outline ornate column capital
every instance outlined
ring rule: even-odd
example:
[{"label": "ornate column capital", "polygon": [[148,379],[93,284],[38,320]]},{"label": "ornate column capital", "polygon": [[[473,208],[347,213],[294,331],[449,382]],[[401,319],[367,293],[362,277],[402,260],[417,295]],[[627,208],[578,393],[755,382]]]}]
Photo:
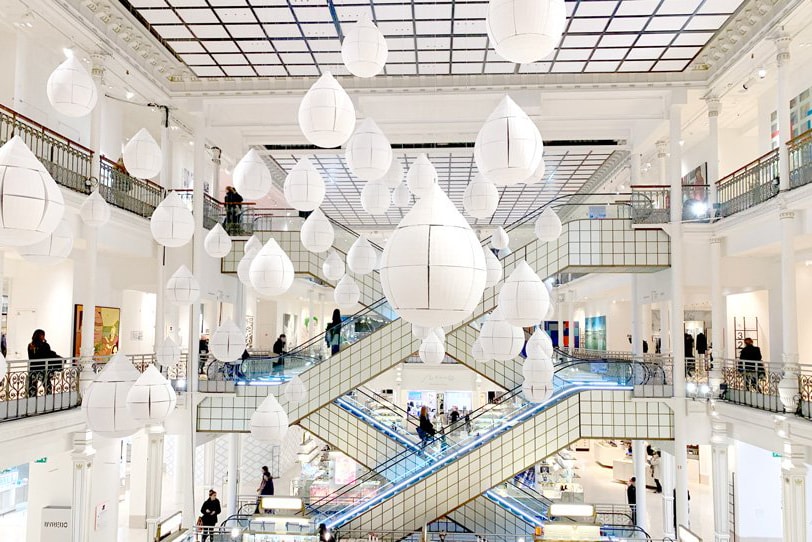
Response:
[{"label": "ornate column capital", "polygon": [[792,220],[794,219],[796,215],[794,210],[790,209],[782,209],[779,214],[779,219],[782,220]]},{"label": "ornate column capital", "polygon": [[716,421],[712,421],[711,426],[712,431],[711,438],[711,445],[722,445],[726,446],[729,442],[728,437],[728,425],[726,422]]},{"label": "ornate column capital", "polygon": [[790,50],[791,37],[782,30],[773,37],[773,41],[775,42],[777,52],[776,57],[777,63],[779,68],[787,66],[790,60]]},{"label": "ornate column capital", "polygon": [[712,245],[719,245],[723,242],[723,237],[712,235],[709,239],[709,243]]},{"label": "ornate column capital", "polygon": [[722,108],[721,99],[717,95],[713,94],[708,94],[703,98],[707,105],[708,113],[708,118],[717,118],[721,113]]}]

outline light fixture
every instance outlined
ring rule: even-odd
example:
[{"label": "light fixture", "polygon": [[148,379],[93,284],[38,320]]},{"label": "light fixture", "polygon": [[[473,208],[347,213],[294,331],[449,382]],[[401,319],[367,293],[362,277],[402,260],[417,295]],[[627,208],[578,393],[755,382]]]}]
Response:
[{"label": "light fixture", "polygon": [[62,50],[63,54],[64,55],[66,59],[70,59],[74,58],[74,53],[72,49],[68,47],[64,47]]},{"label": "light fixture", "polygon": [[369,274],[378,266],[378,253],[369,242],[365,234],[361,234],[351,246],[347,254],[347,265],[352,272],[361,275]]},{"label": "light fixture", "polygon": [[501,262],[495,255],[490,248],[486,247],[482,248],[485,259],[486,267],[486,278],[485,287],[487,288],[495,286],[503,277],[503,267]]},{"label": "light fixture", "polygon": [[700,201],[692,200],[686,204],[690,213],[695,217],[699,218],[707,216],[709,208],[708,204],[704,201]]},{"label": "light fixture", "polygon": [[409,190],[416,198],[420,198],[429,193],[436,184],[438,178],[436,169],[430,161],[425,153],[420,153],[407,172],[406,181]]},{"label": "light fixture", "polygon": [[512,62],[524,64],[538,61],[549,55],[560,41],[566,24],[566,12],[564,0],[491,0],[488,5],[486,24],[487,34],[497,53],[502,57]]},{"label": "light fixture", "polygon": [[474,360],[483,363],[489,361],[489,359],[486,355],[483,347],[481,342],[478,337],[474,342],[471,349],[471,355]]},{"label": "light fixture", "polygon": [[59,224],[55,230],[44,239],[34,244],[27,246],[18,248],[17,251],[21,257],[27,261],[40,265],[55,265],[65,260],[69,255],[73,247],[73,235],[70,226],[63,220]]},{"label": "light fixture", "polygon": [[187,306],[196,302],[200,297],[200,287],[198,282],[190,271],[185,265],[181,265],[170,278],[167,282],[165,292],[167,301],[176,305]]},{"label": "light fixture", "polygon": [[152,179],[161,171],[162,165],[162,152],[160,146],[146,129],[142,128],[127,142],[123,149],[123,160],[128,173],[134,177],[142,179]]},{"label": "light fixture", "polygon": [[409,206],[411,202],[411,194],[408,187],[406,183],[402,182],[392,190],[392,203],[397,207],[401,208]]},{"label": "light fixture", "polygon": [[262,249],[263,245],[262,241],[258,238],[256,234],[252,234],[250,238],[246,242],[243,248],[243,254],[248,255],[254,256]]},{"label": "light fixture", "polygon": [[84,224],[93,227],[99,227],[108,223],[111,217],[111,211],[110,206],[106,200],[101,196],[97,189],[94,189],[89,196],[85,199],[80,208],[79,214]]},{"label": "light fixture", "polygon": [[351,309],[360,301],[360,289],[355,281],[349,274],[345,274],[339,281],[334,290],[334,300],[340,309]]},{"label": "light fixture", "polygon": [[393,157],[393,158],[389,168],[386,173],[381,179],[388,188],[393,189],[397,188],[402,182],[404,177],[403,162],[397,157]]},{"label": "light fixture", "polygon": [[482,219],[486,219],[493,215],[497,208],[499,203],[499,192],[495,185],[479,175],[471,180],[466,187],[463,196],[463,208],[471,217]]},{"label": "light fixture", "polygon": [[175,408],[177,399],[176,394],[170,383],[159,371],[154,365],[149,365],[128,391],[126,398],[126,404],[128,411],[133,418],[141,423],[154,424],[162,424]]},{"label": "light fixture", "polygon": [[168,335],[164,340],[162,344],[157,347],[155,355],[157,363],[163,367],[171,367],[176,365],[180,361],[181,353],[181,347]]},{"label": "light fixture", "polygon": [[250,431],[253,438],[261,442],[277,445],[281,445],[288,428],[289,420],[287,415],[273,394],[271,392],[252,415],[250,421]]},{"label": "light fixture", "polygon": [[412,335],[416,338],[422,340],[426,339],[432,332],[431,328],[414,324],[413,323],[411,327]]},{"label": "light fixture", "polygon": [[426,338],[422,341],[418,351],[420,359],[427,364],[441,364],[445,356],[445,345],[435,333],[429,333]]},{"label": "light fixture", "polygon": [[220,223],[218,221],[206,235],[204,239],[204,249],[209,256],[215,258],[222,258],[230,253],[232,246],[232,242],[230,237]]},{"label": "light fixture", "polygon": [[338,281],[345,273],[345,267],[344,263],[335,251],[330,250],[322,266],[322,270],[326,278],[331,281]]},{"label": "light fixture", "polygon": [[83,117],[90,113],[96,105],[98,97],[98,92],[92,78],[78,60],[67,53],[71,50],[66,49],[66,60],[62,63],[50,74],[46,86],[46,93],[49,101],[56,111],[68,117]]},{"label": "light fixture", "polygon": [[503,228],[500,226],[492,232],[490,246],[497,250],[503,250],[509,247],[510,240],[508,235]]},{"label": "light fixture", "polygon": [[528,357],[551,359],[554,352],[554,346],[550,337],[542,328],[538,327],[531,336],[527,343],[525,350]]},{"label": "light fixture", "polygon": [[233,177],[234,188],[246,199],[251,200],[257,200],[266,196],[270,190],[273,183],[273,179],[267,166],[255,149],[252,148],[241,158],[234,168]]},{"label": "light fixture", "polygon": [[765,79],[767,75],[767,70],[763,67],[759,67],[757,71],[757,75],[759,79]]},{"label": "light fixture", "polygon": [[321,253],[330,249],[335,239],[335,232],[332,225],[320,208],[316,208],[307,218],[301,226],[300,235],[300,239],[303,246],[309,251],[315,253]]},{"label": "light fixture", "polygon": [[393,155],[390,142],[377,125],[373,119],[368,117],[361,121],[346,146],[345,157],[348,167],[353,174],[360,179],[370,181],[381,179],[391,167]]},{"label": "light fixture", "polygon": [[308,141],[314,145],[324,148],[334,148],[343,145],[352,134],[355,127],[356,117],[355,108],[349,96],[335,79],[330,72],[324,72],[320,78],[313,84],[303,98],[298,111],[298,120],[300,128]]},{"label": "light fixture", "polygon": [[88,427],[96,435],[109,438],[117,438],[129,436],[135,433],[142,427],[141,423],[133,418],[126,407],[126,400],[130,389],[140,376],[139,372],[132,364],[123,353],[119,352],[112,357],[89,386],[82,399],[82,406]]},{"label": "light fixture", "polygon": [[346,33],[341,46],[341,55],[344,64],[353,75],[364,78],[374,77],[382,71],[386,63],[388,55],[388,49],[386,41],[382,33],[372,22],[368,16],[364,15]]},{"label": "light fixture", "polygon": [[278,296],[288,291],[292,285],[295,273],[292,262],[288,256],[281,248],[275,239],[270,238],[254,258],[250,265],[249,274],[251,285],[261,295],[268,297]]},{"label": "light fixture", "polygon": [[226,319],[215,331],[210,337],[209,346],[210,353],[219,361],[226,363],[234,362],[241,357],[246,347],[245,336],[242,330],[230,319]]},{"label": "light fixture", "polygon": [[522,258],[516,265],[512,272],[506,279],[499,293],[498,304],[506,321],[515,326],[526,327],[537,325],[542,321],[549,308],[549,294],[546,287],[541,279]]},{"label": "light fixture", "polygon": [[479,338],[485,357],[499,361],[508,361],[518,356],[524,345],[524,334],[522,329],[512,325],[504,319],[498,307],[488,316],[480,331]]},{"label": "light fixture", "polygon": [[294,208],[300,211],[311,211],[320,206],[325,196],[326,191],[324,180],[308,158],[303,156],[291,170],[284,181],[284,192],[287,202]]},{"label": "light fixture", "polygon": [[125,94],[125,96],[127,100],[131,100],[135,97],[135,93],[131,91],[126,91]]},{"label": "light fixture", "polygon": [[361,192],[361,205],[365,211],[372,215],[382,215],[387,212],[391,204],[391,198],[389,190],[382,180],[375,180],[366,182]]},{"label": "light fixture", "polygon": [[[307,399],[308,393],[307,387],[298,375],[292,378],[286,385],[284,389],[284,395],[288,402],[295,404],[303,403]],[[266,507],[269,508],[279,508],[277,507]]]},{"label": "light fixture", "polygon": [[193,215],[175,191],[170,191],[159,205],[154,209],[150,222],[150,230],[155,241],[164,247],[176,248],[187,244],[193,237],[195,225]]}]

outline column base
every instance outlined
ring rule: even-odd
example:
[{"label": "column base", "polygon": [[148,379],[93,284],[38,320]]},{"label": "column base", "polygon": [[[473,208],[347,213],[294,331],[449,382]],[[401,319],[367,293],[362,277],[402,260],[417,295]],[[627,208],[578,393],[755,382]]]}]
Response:
[{"label": "column base", "polygon": [[676,531],[674,526],[675,522],[675,513],[674,509],[675,505],[673,496],[666,496],[665,491],[664,491],[662,500],[663,504],[663,531],[666,536],[676,536]]},{"label": "column base", "polygon": [[714,533],[714,542],[730,542],[731,538],[730,534],[728,533]]}]

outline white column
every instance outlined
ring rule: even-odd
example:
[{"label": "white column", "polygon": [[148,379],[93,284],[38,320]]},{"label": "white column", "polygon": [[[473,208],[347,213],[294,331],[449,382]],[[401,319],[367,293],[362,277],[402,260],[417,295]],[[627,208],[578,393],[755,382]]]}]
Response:
[{"label": "white column", "polygon": [[[166,329],[165,286],[168,279],[165,266],[166,260],[166,248],[155,242],[158,263],[156,277],[156,301],[154,345],[156,350],[161,346],[167,336]],[[172,168],[172,151],[171,132],[168,121],[168,112],[163,110],[164,120],[161,131],[161,139],[162,165],[159,181],[164,190],[172,188],[171,174]],[[192,379],[195,373],[187,374],[187,386]]]},{"label": "white column", "polygon": [[646,473],[648,469],[646,446],[645,440],[632,440],[632,455],[634,471],[634,475],[636,478],[636,525],[643,530],[648,530],[648,516],[646,498],[647,498],[646,483]]},{"label": "white column", "polygon": [[165,434],[164,427],[160,424],[147,426],[146,431],[148,442],[147,454],[146,487],[146,514],[147,540],[154,540],[157,532],[157,525],[161,517],[161,502],[162,492],[164,439]]},{"label": "white column", "polygon": [[90,430],[73,434],[73,449],[71,454],[73,467],[72,525],[72,533],[71,542],[88,542],[90,538],[90,527],[92,523],[90,498],[91,494],[91,472],[95,451],[92,446],[92,438]]},{"label": "white column", "polygon": [[671,238],[671,284],[672,296],[671,319],[671,348],[673,359],[675,456],[676,479],[677,524],[689,527],[687,485],[686,423],[685,384],[684,320],[683,279],[682,210],[681,154],[681,116],[682,104],[675,93],[670,109],[670,154],[669,161],[671,221],[669,231]]},{"label": "white column", "polygon": [[106,542],[117,539],[119,510],[121,445],[121,438],[100,438],[94,435],[94,446],[96,450],[93,462],[92,477],[92,487],[89,507],[90,521],[89,519],[90,542]]},{"label": "white column", "polygon": [[560,300],[565,294],[561,286],[556,286],[553,290],[553,295],[556,296],[556,306],[555,313],[556,311],[558,330],[558,341],[560,350],[564,351],[564,322],[566,321],[565,306],[565,300]]},{"label": "white column", "polygon": [[635,358],[642,358],[643,351],[642,344],[643,339],[642,330],[642,321],[641,312],[639,279],[637,273],[631,273],[631,280],[631,352]]},{"label": "white column", "polygon": [[727,424],[722,422],[712,422],[711,450],[712,464],[712,487],[714,522],[714,542],[730,542],[729,507],[729,470],[728,449],[729,445]]},{"label": "white column", "polygon": [[240,448],[240,433],[230,433],[228,436],[227,479],[227,489],[226,487],[227,505],[226,509],[228,515],[236,513],[237,509],[237,502],[239,483],[239,465],[241,449]]},{"label": "white column", "polygon": [[709,376],[709,383],[715,397],[718,393],[722,378],[722,369],[726,352],[725,345],[726,301],[722,289],[721,273],[722,257],[722,237],[710,237],[710,273],[711,289],[712,333],[711,340],[712,348],[711,353],[714,360]]},{"label": "white column", "polygon": [[[795,252],[793,243],[797,227],[794,211],[785,208],[780,210],[779,218],[781,233],[781,257],[780,261],[781,271],[782,362],[784,374],[779,384],[779,392],[785,411],[794,414],[799,404],[799,367],[796,278]],[[778,203],[783,207],[783,201]]]},{"label": "white column", "polygon": [[790,89],[789,85],[790,67],[790,44],[791,40],[788,35],[781,32],[775,40],[777,52],[776,58],[777,64],[777,115],[779,138],[779,167],[780,191],[790,190],[789,165],[789,156],[786,142],[792,138],[790,112]]},{"label": "white column", "polygon": [[665,535],[671,537],[675,536],[674,519],[674,500],[675,478],[675,459],[673,454],[662,451],[661,460],[661,476],[663,512],[663,530]]},{"label": "white column", "polygon": [[147,479],[145,475],[148,471],[148,436],[145,431],[140,430],[131,437],[130,467],[129,494],[129,511],[128,526],[132,529],[145,529],[147,514],[146,508],[147,498]]},{"label": "white column", "polygon": [[667,186],[671,184],[668,179],[668,164],[667,160],[668,154],[668,142],[665,140],[658,140],[656,143],[658,167],[658,183],[661,185]]},{"label": "white column", "polygon": [[211,488],[214,482],[216,466],[215,458],[216,454],[216,443],[217,439],[216,438],[209,441],[204,444],[204,467],[203,480],[204,488]]},{"label": "white column", "polygon": [[222,150],[218,147],[211,147],[212,155],[213,173],[211,189],[211,196],[216,199],[219,198],[221,158]]},{"label": "white column", "polygon": [[[193,210],[195,225],[195,231],[193,239],[193,272],[199,284],[204,284],[202,273],[205,253],[203,247],[205,232],[203,224],[204,212],[204,186],[206,166],[205,153],[205,128],[204,119],[201,113],[196,120],[194,135],[194,171],[193,194]],[[192,306],[192,315],[190,321],[188,366],[187,367],[188,383],[190,392],[197,392],[198,379],[193,376],[197,374],[199,355],[197,345],[200,335],[199,321],[201,313],[200,302],[195,302]]]},{"label": "white column", "polygon": [[721,102],[719,97],[713,94],[708,94],[704,98],[707,105],[709,126],[709,135],[708,146],[709,150],[708,169],[708,178],[706,181],[709,185],[709,205],[719,204],[718,197],[717,183],[720,177],[719,156],[719,116],[721,112]]},{"label": "white column", "polygon": [[781,473],[783,501],[782,505],[783,517],[783,541],[788,542],[807,542],[806,525],[806,484],[807,468],[804,447],[785,439]]}]

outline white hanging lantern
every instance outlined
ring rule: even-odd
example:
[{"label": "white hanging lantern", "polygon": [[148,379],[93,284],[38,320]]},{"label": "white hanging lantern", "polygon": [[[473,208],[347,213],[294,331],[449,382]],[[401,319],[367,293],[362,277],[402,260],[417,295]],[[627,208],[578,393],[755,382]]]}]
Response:
[{"label": "white hanging lantern", "polygon": [[436,183],[432,190],[417,202],[401,221],[390,237],[384,250],[380,273],[384,293],[395,311],[410,323],[431,327],[454,324],[470,314],[481,299],[485,284],[485,261],[479,241],[468,223]]},{"label": "white hanging lantern", "polygon": [[544,318],[545,321],[551,321],[555,314],[556,304],[555,295],[553,292],[553,288],[552,281],[545,281],[545,285],[547,289],[549,301],[549,306]]},{"label": "white hanging lantern", "polygon": [[181,265],[170,278],[167,282],[165,293],[167,301],[176,305],[187,306],[196,302],[200,297],[200,287],[198,282],[190,271],[185,265]]},{"label": "white hanging lantern", "polygon": [[505,96],[480,129],[476,139],[474,156],[478,170],[485,178],[498,186],[508,186],[523,182],[533,175],[542,160],[543,152],[543,143],[541,135],[534,122],[527,115],[509,96]]},{"label": "white hanging lantern", "polygon": [[349,309],[355,306],[360,301],[360,290],[354,279],[350,275],[346,274],[339,281],[334,290],[334,300],[339,307],[345,309]]},{"label": "white hanging lantern", "polygon": [[426,339],[432,332],[432,329],[427,327],[421,326],[412,323],[412,333],[414,337],[422,340]]},{"label": "white hanging lantern", "polygon": [[535,223],[535,234],[540,241],[545,243],[555,241],[560,237],[563,228],[561,220],[551,207],[547,207],[539,217]]},{"label": "white hanging lantern", "polygon": [[167,336],[161,345],[156,348],[156,362],[163,367],[173,367],[180,361],[181,355],[181,347],[169,336]]},{"label": "white hanging lantern", "polygon": [[525,381],[522,385],[522,393],[526,400],[532,403],[542,403],[550,399],[554,391],[553,383],[547,384],[541,384]]},{"label": "white hanging lantern", "polygon": [[510,240],[508,235],[501,226],[494,230],[491,237],[491,247],[497,250],[503,250],[509,248],[509,244]]},{"label": "white hanging lantern", "polygon": [[444,343],[434,333],[430,333],[422,342],[419,351],[419,356],[422,361],[427,364],[441,364],[445,357]]},{"label": "white hanging lantern", "polygon": [[497,53],[503,58],[511,62],[524,64],[538,61],[548,56],[560,41],[566,25],[566,12],[564,0],[491,0],[488,5],[486,24],[487,34]]},{"label": "white hanging lantern", "polygon": [[99,194],[98,189],[94,189],[89,196],[85,199],[80,208],[79,214],[84,224],[93,227],[99,227],[107,224],[111,217],[111,209],[109,203]]},{"label": "white hanging lantern", "polygon": [[123,158],[125,166],[129,175],[142,179],[150,179],[156,176],[161,171],[162,165],[162,152],[160,146],[146,129],[142,128],[127,142],[123,149]]},{"label": "white hanging lantern", "polygon": [[57,228],[64,214],[64,202],[61,190],[43,165],[34,155],[19,136],[15,135],[0,148],[0,200],[2,204],[0,215],[0,246],[22,246],[31,245],[43,240]]},{"label": "white hanging lantern", "polygon": [[486,282],[485,284],[486,288],[495,286],[503,277],[503,267],[501,262],[488,247],[483,247],[483,251],[486,265]]},{"label": "white hanging lantern", "polygon": [[525,381],[536,385],[543,384],[552,385],[554,374],[554,366],[552,360],[548,357],[532,357],[528,355],[523,364],[522,369],[522,373]]},{"label": "white hanging lantern", "polygon": [[56,111],[68,117],[82,117],[88,115],[96,105],[98,97],[97,88],[92,78],[78,59],[71,55],[50,74],[46,87],[46,93],[49,101]]},{"label": "white hanging lantern", "polygon": [[390,207],[391,199],[389,190],[381,180],[368,181],[364,186],[361,192],[361,203],[364,210],[372,215],[382,215],[386,213]]},{"label": "white hanging lantern", "polygon": [[541,279],[524,260],[520,260],[505,281],[500,291],[498,304],[506,321],[518,327],[526,327],[538,325],[543,319],[549,307],[549,292]]},{"label": "white hanging lantern", "polygon": [[541,328],[537,328],[528,341],[525,350],[526,354],[528,358],[547,359],[551,359],[554,352],[554,347],[551,339],[547,333]]},{"label": "white hanging lantern", "polygon": [[446,338],[446,334],[443,328],[441,327],[435,327],[431,329],[431,334],[434,334],[445,346]]},{"label": "white hanging lantern", "polygon": [[250,431],[253,438],[260,442],[277,445],[281,445],[287,431],[289,423],[288,417],[276,398],[273,394],[269,394],[252,415],[250,421]]},{"label": "white hanging lantern", "polygon": [[486,219],[492,216],[496,210],[500,199],[498,190],[495,185],[478,175],[471,180],[464,191],[463,198],[463,206],[465,211],[472,217],[482,219]]},{"label": "white hanging lantern", "polygon": [[175,408],[177,399],[175,391],[169,382],[154,365],[149,365],[136,381],[130,389],[126,398],[126,405],[129,413],[137,421],[148,424],[162,424]]},{"label": "white hanging lantern", "polygon": [[335,251],[330,250],[322,266],[322,270],[326,278],[331,281],[336,281],[342,278],[345,273],[345,266],[339,255]]},{"label": "white hanging lantern", "polygon": [[245,242],[243,249],[243,254],[246,255],[254,256],[262,249],[263,245],[262,241],[254,234]]},{"label": "white hanging lantern", "polygon": [[165,198],[155,209],[150,220],[150,228],[152,235],[156,242],[166,247],[175,248],[185,245],[192,239],[194,232],[194,218],[191,212],[183,203],[176,192],[170,190]]},{"label": "white hanging lantern", "polygon": [[209,256],[215,258],[222,258],[230,253],[232,246],[232,242],[230,237],[220,223],[218,221],[207,234],[204,240],[204,249]]},{"label": "white hanging lantern", "polygon": [[117,438],[129,436],[141,429],[142,424],[131,416],[126,406],[126,402],[129,391],[140,376],[139,372],[121,352],[112,357],[102,370],[90,384],[82,399],[82,406],[88,427],[95,435],[111,438]]},{"label": "white hanging lantern", "polygon": [[438,177],[436,169],[430,161],[425,153],[421,153],[408,169],[407,176],[407,185],[409,190],[416,198],[420,198],[431,192],[433,186],[437,184]]},{"label": "white hanging lantern", "polygon": [[389,189],[395,189],[404,181],[404,175],[403,164],[399,157],[393,157],[390,166],[383,178],[381,179]]},{"label": "white hanging lantern", "polygon": [[294,376],[286,385],[284,389],[284,396],[290,404],[301,404],[308,398],[308,390],[304,383],[299,376]]},{"label": "white hanging lantern", "polygon": [[472,346],[471,355],[474,359],[476,361],[483,363],[489,361],[489,360],[484,351],[481,341],[477,338]]},{"label": "white hanging lantern", "polygon": [[289,172],[284,182],[284,190],[285,198],[292,207],[300,211],[312,211],[321,205],[325,196],[326,190],[323,178],[307,157],[302,157]]},{"label": "white hanging lantern", "polygon": [[352,134],[355,127],[356,117],[355,108],[349,96],[335,79],[330,72],[324,72],[320,78],[313,84],[303,98],[298,111],[298,119],[299,125],[306,139],[314,145],[324,148],[334,148],[343,145]]},{"label": "white hanging lantern", "polygon": [[381,72],[385,66],[388,55],[388,49],[386,41],[382,33],[373,23],[368,16],[363,16],[346,33],[341,46],[341,52],[343,63],[352,74],[358,77],[367,78],[373,77]]},{"label": "white hanging lantern", "polygon": [[524,180],[521,184],[532,185],[537,183],[542,180],[545,174],[546,168],[545,159],[544,161],[543,157],[534,173],[528,178]]},{"label": "white hanging lantern", "polygon": [[393,155],[390,142],[372,118],[365,118],[360,124],[346,145],[345,157],[348,167],[353,174],[360,179],[368,181],[379,180],[385,175],[391,166]]},{"label": "white hanging lantern", "polygon": [[320,208],[316,208],[303,223],[300,233],[300,239],[303,246],[309,251],[315,253],[320,253],[329,250],[334,241],[335,235],[334,229],[332,225]]},{"label": "white hanging lantern", "polygon": [[484,356],[488,359],[492,359],[500,361],[508,361],[519,355],[524,345],[524,334],[522,329],[512,325],[504,319],[498,306],[490,315],[481,328],[479,340],[483,349]]},{"label": "white hanging lantern", "polygon": [[219,361],[226,363],[233,362],[240,359],[246,348],[245,336],[243,332],[231,319],[226,319],[215,331],[210,337],[209,346],[210,353]]},{"label": "white hanging lantern", "polygon": [[352,272],[356,274],[363,275],[371,273],[376,268],[378,257],[378,253],[369,242],[366,235],[361,234],[351,246],[347,255],[347,265]]},{"label": "white hanging lantern", "polygon": [[53,232],[43,240],[29,246],[17,248],[18,253],[27,261],[40,265],[55,265],[65,260],[69,255],[73,247],[73,235],[69,225],[63,220]]},{"label": "white hanging lantern", "polygon": [[249,272],[250,282],[254,289],[261,295],[270,297],[280,295],[288,291],[293,282],[295,272],[291,260],[274,239],[270,238],[265,245],[254,258],[250,266]]},{"label": "white hanging lantern", "polygon": [[392,203],[397,207],[401,208],[409,206],[411,202],[411,194],[406,183],[400,183],[392,192]]},{"label": "white hanging lantern", "polygon": [[252,148],[240,159],[234,168],[233,173],[233,181],[234,187],[245,199],[252,200],[257,200],[266,196],[272,187],[273,181],[271,174],[267,166],[255,149]]}]

